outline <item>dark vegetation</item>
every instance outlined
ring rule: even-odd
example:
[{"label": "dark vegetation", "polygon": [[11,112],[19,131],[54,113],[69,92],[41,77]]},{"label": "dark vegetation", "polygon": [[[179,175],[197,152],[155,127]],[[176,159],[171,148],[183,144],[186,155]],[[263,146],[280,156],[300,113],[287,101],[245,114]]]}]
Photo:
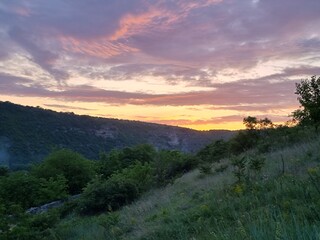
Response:
[{"label": "dark vegetation", "polygon": [[[309,121],[303,121],[300,114],[298,119],[295,111],[293,115],[298,121],[297,126],[276,125],[266,118],[247,117],[242,120],[247,130],[239,131],[232,139],[214,141],[193,155],[174,150],[158,150],[147,143],[99,153],[99,161],[91,161],[71,150],[64,149],[54,150],[40,163],[33,165],[30,171],[11,171],[5,167],[0,167],[0,239],[233,239],[318,239],[320,231],[320,204],[319,200],[320,188],[320,139],[317,132],[319,121],[316,114],[305,114]],[[61,207],[36,215],[25,213],[28,208],[73,195],[81,193],[80,198],[67,202]],[[142,202],[153,194],[157,194],[150,211],[138,206],[130,218],[130,204],[142,198]],[[192,171],[199,175],[189,181],[190,186],[197,181],[197,187],[179,187],[178,180],[189,177]],[[161,200],[165,192],[169,194],[167,189],[171,189],[172,195],[168,196],[170,205],[166,205]],[[201,191],[202,184],[211,179],[213,183],[205,192]],[[312,111],[314,105],[302,105],[299,111],[304,112]],[[300,85],[296,85],[300,101],[306,98],[299,90]],[[314,89],[318,89],[320,81],[309,85]],[[300,84],[311,84],[308,79]],[[137,213],[141,219],[138,226]]]},{"label": "dark vegetation", "polygon": [[38,107],[27,107],[18,105],[8,102],[0,102],[0,164],[5,165],[14,170],[28,169],[32,164],[42,161],[49,153],[56,149],[66,148],[79,153],[89,159],[99,159],[99,152],[108,152],[116,148],[121,148],[143,144],[150,144],[159,149],[177,150],[185,152],[195,152],[215,139],[229,139],[235,132],[222,130],[206,131],[199,131],[178,127],[134,121],[101,118],[86,116],[81,116],[71,113],[60,113]]},{"label": "dark vegetation", "polygon": [[[100,153],[100,161],[89,161],[79,154],[70,150],[63,149],[54,151],[40,163],[33,166],[30,171],[20,171],[10,172],[5,167],[1,167],[0,188],[0,213],[1,217],[0,228],[0,239],[28,239],[32,235],[36,239],[44,239],[52,235],[47,230],[48,226],[64,215],[72,213],[83,215],[91,215],[106,211],[114,211],[125,205],[130,203],[152,188],[163,187],[178,177],[196,167],[198,162],[194,156],[174,150],[156,150],[150,145],[140,145],[133,147],[128,147],[121,150],[114,150],[107,154]],[[57,211],[34,216],[24,213],[29,208],[79,193],[83,193],[79,199]],[[42,218],[47,215],[46,219]]]}]

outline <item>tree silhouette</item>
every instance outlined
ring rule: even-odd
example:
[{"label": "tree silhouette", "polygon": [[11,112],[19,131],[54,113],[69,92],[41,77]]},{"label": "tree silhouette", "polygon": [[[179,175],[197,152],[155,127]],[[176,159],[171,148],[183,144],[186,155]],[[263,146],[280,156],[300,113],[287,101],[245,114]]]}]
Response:
[{"label": "tree silhouette", "polygon": [[293,114],[294,119],[298,121],[301,125],[314,125],[317,131],[320,121],[320,77],[312,76],[310,80],[308,79],[303,80],[299,83],[296,83],[296,92],[294,93],[298,95],[298,100],[301,105],[300,108],[294,111]]}]

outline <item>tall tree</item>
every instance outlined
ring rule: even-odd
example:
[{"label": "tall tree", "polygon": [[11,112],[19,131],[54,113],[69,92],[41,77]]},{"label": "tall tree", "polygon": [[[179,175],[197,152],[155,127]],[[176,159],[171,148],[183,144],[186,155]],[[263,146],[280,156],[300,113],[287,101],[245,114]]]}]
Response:
[{"label": "tall tree", "polygon": [[310,80],[308,79],[303,80],[299,83],[296,83],[296,92],[294,93],[298,95],[298,100],[300,104],[300,108],[294,111],[293,114],[294,119],[298,121],[299,123],[304,125],[309,124],[314,125],[317,131],[320,121],[320,77],[312,76]]},{"label": "tall tree", "polygon": [[32,173],[36,176],[40,178],[50,179],[51,178],[57,178],[59,175],[64,177],[67,181],[68,189],[70,194],[78,194],[94,176],[93,163],[85,158],[81,155],[77,153],[67,149],[61,149],[53,152],[48,156],[47,156],[43,162],[37,165],[33,168]]}]

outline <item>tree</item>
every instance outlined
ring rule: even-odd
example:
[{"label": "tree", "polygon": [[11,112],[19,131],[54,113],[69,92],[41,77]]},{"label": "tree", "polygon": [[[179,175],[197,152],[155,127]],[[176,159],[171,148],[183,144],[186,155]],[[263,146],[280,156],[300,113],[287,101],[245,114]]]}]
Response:
[{"label": "tree", "polygon": [[253,117],[249,116],[243,119],[243,123],[249,131],[250,130],[256,129],[256,125],[258,124],[258,121],[256,117]]},{"label": "tree", "polygon": [[274,126],[271,120],[267,118],[261,119],[258,120],[256,117],[249,116],[243,119],[243,123],[246,127],[247,130],[264,130],[269,128],[273,128]]},{"label": "tree", "polygon": [[299,83],[296,83],[296,90],[295,92],[298,96],[298,100],[301,105],[299,109],[295,110],[293,113],[293,118],[303,125],[307,125],[310,124],[315,126],[317,131],[320,120],[320,77],[312,76],[310,80],[308,79],[303,80]]},{"label": "tree", "polygon": [[127,147],[121,150],[112,150],[109,154],[103,153],[100,154],[100,160],[97,164],[97,172],[102,175],[106,179],[111,176],[114,172],[119,171],[130,166],[134,164],[138,161],[142,163],[147,163],[152,162],[155,158],[157,153],[154,147],[150,145],[146,144],[143,144],[132,147]]},{"label": "tree", "polygon": [[35,176],[46,179],[55,178],[60,175],[64,177],[67,181],[68,189],[70,194],[76,194],[81,192],[82,188],[84,188],[88,182],[92,179],[94,174],[92,162],[86,159],[81,155],[75,152],[66,149],[62,149],[54,152],[49,155],[42,163],[34,167],[33,171],[32,171]]},{"label": "tree", "polygon": [[222,138],[221,140],[217,140],[206,146],[197,153],[197,157],[199,157],[201,161],[206,162],[212,163],[213,162],[219,162],[220,160],[228,155],[229,147],[229,142],[225,142]]},{"label": "tree", "polygon": [[270,119],[266,118],[262,119],[258,119],[257,117],[248,116],[243,119],[243,124],[245,125],[246,129],[246,130],[239,131],[231,140],[230,143],[230,149],[233,154],[238,154],[242,152],[246,151],[256,146],[259,141],[265,141],[274,127],[274,125]]}]

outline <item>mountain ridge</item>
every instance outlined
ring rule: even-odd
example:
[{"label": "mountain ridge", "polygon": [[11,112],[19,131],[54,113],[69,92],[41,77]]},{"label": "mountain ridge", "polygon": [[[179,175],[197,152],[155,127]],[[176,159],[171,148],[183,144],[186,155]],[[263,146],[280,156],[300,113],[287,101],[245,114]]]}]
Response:
[{"label": "mountain ridge", "polygon": [[33,163],[39,162],[49,153],[54,149],[61,148],[68,148],[78,152],[91,159],[98,159],[100,152],[108,152],[115,148],[122,148],[140,144],[150,144],[154,146],[158,149],[174,149],[186,152],[194,152],[213,141],[220,139],[228,139],[236,132],[228,130],[218,130],[200,131],[187,128],[147,122],[87,116],[88,115],[78,115],[71,112],[58,112],[38,107],[24,106],[8,102],[4,102],[0,101],[0,165],[6,165],[13,169],[23,168]]}]

